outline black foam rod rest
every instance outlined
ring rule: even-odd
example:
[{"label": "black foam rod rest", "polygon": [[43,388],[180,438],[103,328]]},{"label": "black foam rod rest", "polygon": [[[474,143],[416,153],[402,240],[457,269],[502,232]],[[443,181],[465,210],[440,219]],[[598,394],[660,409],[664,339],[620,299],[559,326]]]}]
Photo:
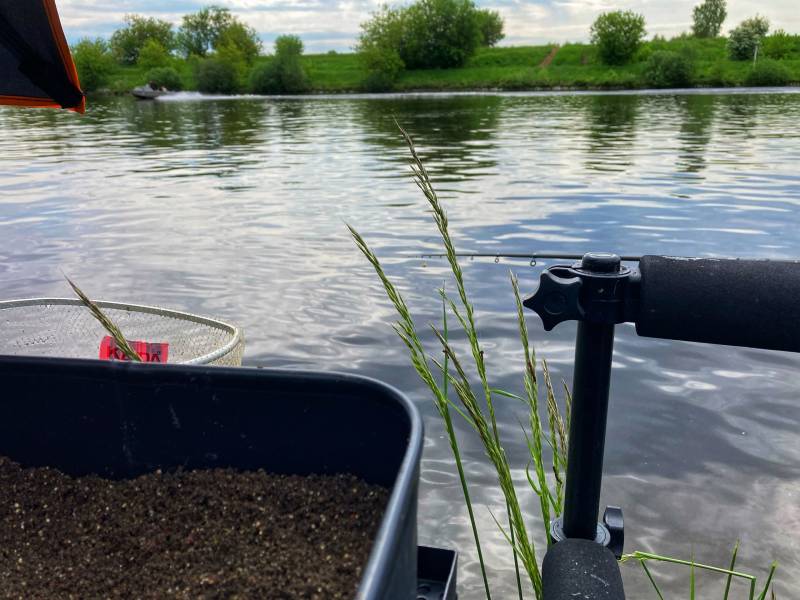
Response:
[{"label": "black foam rod rest", "polygon": [[593,541],[578,539],[566,539],[550,547],[544,557],[542,576],[544,600],[573,600],[578,599],[607,600],[625,600],[623,584],[618,564],[612,552],[605,547]]},{"label": "black foam rod rest", "polygon": [[739,259],[697,259],[656,256],[643,256],[639,264],[641,275],[640,306],[636,321],[636,332],[642,336],[787,351],[800,352],[800,261],[743,260]]}]

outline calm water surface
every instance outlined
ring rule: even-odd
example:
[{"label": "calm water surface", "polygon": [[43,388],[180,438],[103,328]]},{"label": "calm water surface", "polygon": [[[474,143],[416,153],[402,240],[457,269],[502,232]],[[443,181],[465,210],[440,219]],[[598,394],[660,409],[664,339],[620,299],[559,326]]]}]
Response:
[{"label": "calm water surface", "polygon": [[[617,253],[800,258],[800,93],[655,95],[516,95],[433,97],[198,100],[189,96],[141,104],[124,98],[92,102],[85,117],[52,111],[0,109],[0,284],[3,298],[69,294],[60,271],[68,273],[95,297],[162,305],[234,320],[245,327],[249,365],[340,370],[375,376],[399,387],[417,402],[426,419],[427,435],[422,468],[419,533],[422,542],[461,548],[460,596],[467,600],[481,597],[480,577],[450,453],[431,403],[388,326],[395,318],[371,272],[345,233],[345,221],[359,228],[399,282],[421,324],[440,319],[434,291],[447,276],[441,261],[421,261],[416,254],[438,248],[424,200],[408,177],[407,153],[394,125],[395,118],[413,134],[450,213],[452,229],[461,251],[499,252],[608,250]],[[625,325],[616,338],[603,501],[625,507],[626,546],[723,565],[736,538],[742,539],[741,567],[762,575],[773,557],[781,563],[776,594],[795,598],[800,580],[800,359],[794,355],[639,338]],[[508,271],[517,272],[524,290],[533,290],[543,263],[476,261],[463,263],[495,386],[520,391],[522,369]],[[497,597],[512,597],[511,558],[486,506],[499,512],[502,503],[480,449],[459,423]],[[570,379],[575,326],[563,325],[548,334],[532,314],[529,323],[540,355],[550,360],[555,376]],[[524,412],[516,402],[500,402],[498,417],[521,489],[525,489],[526,452],[518,423]],[[688,571],[659,567],[666,591],[688,598]],[[630,598],[652,598],[637,567],[623,567]],[[702,575],[700,597],[719,596],[723,581]],[[524,492],[535,531],[533,496]]]}]

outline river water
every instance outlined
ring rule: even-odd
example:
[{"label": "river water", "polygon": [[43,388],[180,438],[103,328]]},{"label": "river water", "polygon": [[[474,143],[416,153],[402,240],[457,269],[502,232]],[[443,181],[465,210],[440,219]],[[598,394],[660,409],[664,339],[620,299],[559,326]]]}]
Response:
[{"label": "river water", "polygon": [[[460,598],[481,598],[482,584],[448,444],[432,404],[389,326],[395,317],[371,271],[347,235],[344,223],[355,225],[374,248],[402,289],[420,325],[441,320],[436,290],[448,276],[443,261],[419,259],[418,253],[439,249],[425,201],[409,177],[407,153],[394,119],[412,134],[448,211],[458,250],[476,252],[603,251],[698,256],[800,258],[800,94],[785,89],[753,93],[630,94],[502,94],[492,95],[204,99],[188,94],[149,103],[120,98],[92,101],[85,116],[53,111],[0,108],[0,284],[3,298],[69,295],[62,270],[94,297],[168,306],[238,322],[247,332],[246,365],[347,371],[376,377],[399,387],[421,407],[427,430],[420,489],[419,532],[421,542],[460,548]],[[603,502],[625,507],[627,550],[640,549],[724,566],[735,541],[741,538],[740,567],[763,578],[771,559],[780,561],[775,590],[780,598],[794,597],[800,580],[800,358],[789,354],[639,338],[625,325],[617,334],[605,464]],[[473,298],[493,386],[520,392],[523,366],[508,275],[513,269],[526,292],[534,289],[542,266],[550,263],[463,261],[467,288]],[[514,592],[511,557],[487,507],[501,516],[503,504],[481,450],[465,424],[458,423],[496,598],[510,598]],[[526,448],[519,426],[525,410],[512,399],[497,402],[500,427],[540,547],[535,500],[525,482]],[[555,377],[570,380],[575,326],[567,323],[547,333],[532,312],[528,323],[540,357],[548,358]],[[672,597],[688,597],[688,569],[656,565],[656,576]],[[655,598],[637,565],[622,570],[630,598]],[[702,573],[699,597],[721,597],[722,578]]]}]

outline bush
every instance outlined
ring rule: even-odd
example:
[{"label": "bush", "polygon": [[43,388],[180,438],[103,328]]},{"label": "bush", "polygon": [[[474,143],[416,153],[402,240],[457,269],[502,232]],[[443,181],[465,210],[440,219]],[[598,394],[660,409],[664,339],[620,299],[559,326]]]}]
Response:
[{"label": "bush", "polygon": [[277,37],[274,43],[275,52],[275,56],[285,58],[294,57],[298,57],[302,55],[304,48],[302,40],[297,35],[282,35]]},{"label": "bush", "polygon": [[163,87],[169,90],[177,91],[182,89],[182,81],[179,73],[174,68],[168,67],[160,67],[149,70],[146,75],[146,81],[153,84],[157,87]]},{"label": "bush", "polygon": [[241,90],[245,85],[248,72],[248,63],[244,54],[238,46],[234,44],[226,44],[218,47],[213,57],[229,67],[233,71],[236,82],[237,89]]},{"label": "bush", "polygon": [[105,40],[99,38],[95,40],[83,39],[71,49],[72,54],[83,92],[92,92],[106,85],[111,74],[115,68],[114,59]]},{"label": "bush", "polygon": [[362,52],[375,47],[390,48],[399,51],[404,33],[403,28],[404,9],[394,9],[384,5],[381,9],[374,13],[368,21],[361,23],[361,32],[356,48],[356,52]]},{"label": "bush", "polygon": [[475,51],[483,39],[479,24],[478,12],[472,0],[417,0],[414,4],[400,9],[393,9],[385,7],[373,15],[371,19],[361,25],[362,31],[357,49],[361,54],[370,51],[375,55],[385,55],[393,49],[407,68],[448,68],[462,66]]},{"label": "bush", "polygon": [[368,72],[368,76],[364,82],[364,87],[370,91],[386,91],[391,89],[400,73],[405,68],[405,64],[400,56],[400,46],[403,35],[403,11],[396,9],[392,9],[384,5],[379,11],[373,14],[370,20],[361,24],[362,31],[356,50],[363,65]]},{"label": "bush", "polygon": [[299,61],[304,49],[303,44],[299,37],[292,35],[282,35],[275,39],[275,60],[278,64],[281,85],[284,93],[292,94],[305,92],[309,89],[308,77]]},{"label": "bush", "polygon": [[168,52],[175,47],[175,39],[171,23],[159,19],[145,17],[137,15],[125,15],[125,26],[112,34],[110,41],[110,46],[117,60],[124,64],[137,64],[140,52],[148,41],[153,40]]},{"label": "bush", "polygon": [[310,86],[305,72],[297,59],[289,64],[279,61],[279,74],[283,93],[288,94],[300,94],[308,91]]},{"label": "bush", "polygon": [[769,30],[769,20],[758,15],[744,21],[729,33],[728,48],[730,57],[734,60],[746,60],[753,59],[757,48]]},{"label": "bush", "polygon": [[369,74],[362,84],[367,91],[374,92],[391,91],[405,66],[397,50],[391,48],[373,47],[361,52],[361,58]]},{"label": "bush", "polygon": [[590,30],[592,43],[596,45],[601,59],[605,63],[611,65],[623,64],[630,60],[639,47],[646,33],[644,17],[631,11],[616,11],[601,14],[595,21]]},{"label": "bush", "polygon": [[250,88],[253,92],[263,94],[276,94],[280,93],[293,94],[305,92],[310,88],[307,76],[300,62],[300,57],[303,51],[303,44],[299,37],[290,35],[284,35],[277,38],[275,42],[275,55],[273,59],[266,63],[259,65],[252,70],[250,77]]},{"label": "bush", "polygon": [[237,72],[235,67],[229,63],[216,57],[210,57],[198,61],[195,75],[197,86],[199,91],[207,93],[236,93],[239,89],[239,81]]},{"label": "bush", "polygon": [[148,39],[145,43],[139,53],[137,64],[144,69],[147,70],[168,66],[170,60],[170,56],[166,49],[156,39]]},{"label": "bush", "polygon": [[726,0],[705,0],[702,4],[695,6],[693,10],[693,24],[692,29],[694,37],[705,38],[713,38],[719,36],[722,25],[727,16],[726,4]]},{"label": "bush", "polygon": [[249,88],[251,92],[258,94],[278,94],[282,93],[282,89],[277,61],[273,58],[265,62],[257,65],[251,70],[249,80]]},{"label": "bush", "polygon": [[750,86],[782,86],[788,84],[791,79],[791,75],[786,66],[775,60],[771,59],[764,59],[759,61],[749,73],[746,79],[746,84]]},{"label": "bush", "polygon": [[647,84],[655,88],[669,88],[688,87],[692,81],[692,65],[688,58],[677,52],[663,51],[654,51],[646,62],[644,74]]},{"label": "bush", "polygon": [[489,47],[494,46],[505,37],[503,30],[504,26],[504,21],[498,12],[485,9],[477,10],[475,15],[481,36],[481,45]]},{"label": "bush", "polygon": [[399,50],[400,56],[408,69],[443,68],[461,67],[481,43],[481,34],[476,16],[476,10],[472,0],[418,0],[406,9],[403,15],[403,37]]},{"label": "bush", "polygon": [[796,54],[800,54],[800,36],[787,34],[784,30],[777,30],[772,34],[764,38],[762,44],[763,55],[769,58],[778,59],[784,59],[789,58]]}]

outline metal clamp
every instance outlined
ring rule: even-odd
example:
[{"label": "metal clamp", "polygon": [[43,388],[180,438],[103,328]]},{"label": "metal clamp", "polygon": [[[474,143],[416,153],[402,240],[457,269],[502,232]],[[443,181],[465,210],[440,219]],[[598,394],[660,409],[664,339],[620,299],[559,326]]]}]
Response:
[{"label": "metal clamp", "polygon": [[[602,523],[597,523],[596,534],[594,541],[603,546],[608,547],[617,559],[621,559],[624,548],[624,519],[621,507],[611,506],[607,506],[604,513]],[[550,526],[550,536],[554,544],[567,539],[563,527],[563,516],[552,520]]]},{"label": "metal clamp", "polygon": [[548,268],[541,273],[539,287],[535,293],[524,300],[523,305],[537,313],[542,320],[545,330],[549,331],[561,322],[572,320],[594,323],[617,324],[630,320],[638,306],[638,273],[621,264],[620,257],[614,254],[602,253],[590,253],[585,255],[581,261],[570,266],[559,265]]}]

